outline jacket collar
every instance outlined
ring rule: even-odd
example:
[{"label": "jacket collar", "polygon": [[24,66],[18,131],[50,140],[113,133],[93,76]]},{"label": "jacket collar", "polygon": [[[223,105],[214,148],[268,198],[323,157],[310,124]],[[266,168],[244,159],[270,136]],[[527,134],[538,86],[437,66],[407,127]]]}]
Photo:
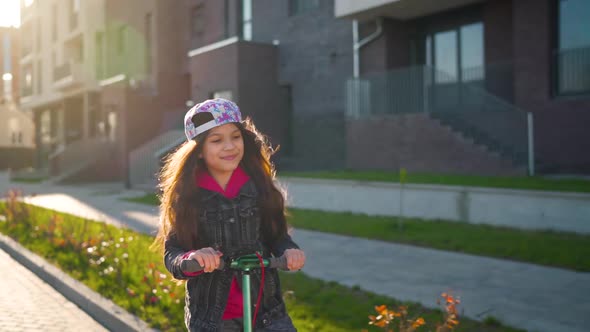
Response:
[{"label": "jacket collar", "polygon": [[214,192],[218,193],[222,195],[227,198],[231,199],[237,197],[241,189],[250,179],[250,178],[240,165],[233,172],[227,185],[224,191],[214,178],[210,175],[208,171],[204,171],[197,174],[196,179],[196,184],[201,188]]}]

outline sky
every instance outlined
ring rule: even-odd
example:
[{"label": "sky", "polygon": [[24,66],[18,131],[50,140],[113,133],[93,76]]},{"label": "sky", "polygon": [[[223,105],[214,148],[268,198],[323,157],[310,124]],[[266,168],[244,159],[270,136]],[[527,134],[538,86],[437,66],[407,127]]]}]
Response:
[{"label": "sky", "polygon": [[0,26],[20,26],[20,0],[0,0]]}]

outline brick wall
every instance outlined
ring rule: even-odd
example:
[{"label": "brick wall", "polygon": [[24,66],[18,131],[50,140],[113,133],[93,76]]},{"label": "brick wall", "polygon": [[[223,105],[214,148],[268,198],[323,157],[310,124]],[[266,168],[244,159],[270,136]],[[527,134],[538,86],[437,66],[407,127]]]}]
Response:
[{"label": "brick wall", "polygon": [[488,175],[524,175],[525,170],[514,166],[510,161],[500,158],[497,154],[491,153],[481,146],[475,145],[471,141],[443,126],[437,121],[432,119],[426,114],[408,114],[399,116],[377,117],[369,119],[347,121],[347,167],[353,169],[364,169],[397,170],[404,167],[408,172],[448,173]]}]

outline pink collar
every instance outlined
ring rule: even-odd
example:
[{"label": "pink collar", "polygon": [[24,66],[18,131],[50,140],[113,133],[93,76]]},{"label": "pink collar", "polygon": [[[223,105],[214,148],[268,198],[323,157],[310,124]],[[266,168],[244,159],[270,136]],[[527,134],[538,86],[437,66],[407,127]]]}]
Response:
[{"label": "pink collar", "polygon": [[233,172],[227,185],[225,192],[213,177],[206,171],[199,173],[196,177],[196,184],[200,187],[209,190],[217,192],[223,194],[227,198],[231,199],[236,197],[238,195],[241,188],[250,178],[240,165]]}]

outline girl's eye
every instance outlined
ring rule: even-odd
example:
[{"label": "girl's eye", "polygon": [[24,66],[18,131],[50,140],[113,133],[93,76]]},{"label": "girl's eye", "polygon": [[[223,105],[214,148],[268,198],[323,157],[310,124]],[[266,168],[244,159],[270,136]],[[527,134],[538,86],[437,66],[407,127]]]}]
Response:
[{"label": "girl's eye", "polygon": [[234,136],[233,139],[239,139],[242,137],[240,136]]},{"label": "girl's eye", "polygon": [[212,140],[211,143],[217,143],[221,141],[222,140],[217,139],[216,140]]}]

